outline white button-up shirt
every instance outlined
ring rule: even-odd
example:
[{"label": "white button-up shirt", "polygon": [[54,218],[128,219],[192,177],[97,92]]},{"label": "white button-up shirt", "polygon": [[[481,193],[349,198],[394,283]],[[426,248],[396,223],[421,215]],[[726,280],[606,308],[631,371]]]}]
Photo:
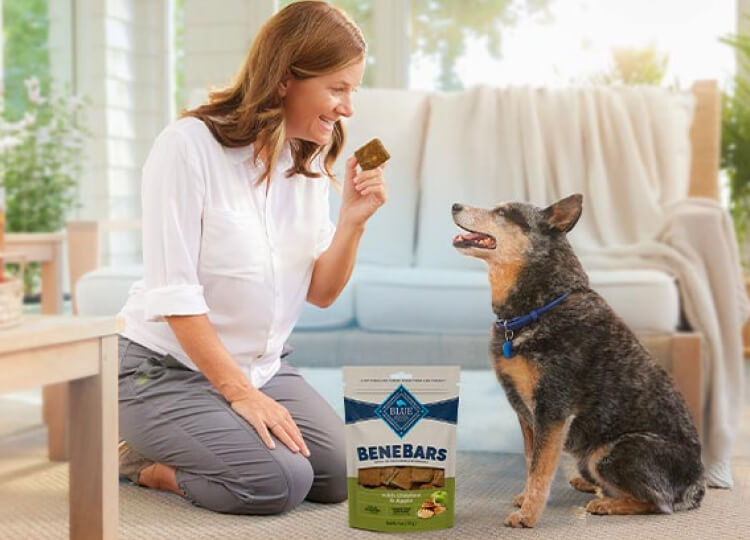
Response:
[{"label": "white button-up shirt", "polygon": [[329,217],[329,177],[311,178],[300,175],[285,177],[293,160],[287,143],[278,161],[269,186],[256,183],[263,171],[263,164],[254,162],[252,145],[241,148],[228,148],[219,144],[202,121],[188,117],[174,122],[158,136],[143,168],[142,183],[144,278],[132,286],[128,300],[121,313],[125,320],[124,336],[161,354],[170,354],[192,369],[198,369],[181,347],[163,316],[207,313],[221,341],[257,389],[266,383],[279,369],[281,351],[300,314],[310,285],[314,261],[330,245],[335,229]]}]

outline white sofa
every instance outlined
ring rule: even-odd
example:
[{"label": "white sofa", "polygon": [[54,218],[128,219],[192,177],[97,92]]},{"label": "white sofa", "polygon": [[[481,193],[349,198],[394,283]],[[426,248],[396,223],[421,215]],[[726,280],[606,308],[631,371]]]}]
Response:
[{"label": "white sofa", "polygon": [[[442,188],[428,189],[422,177],[423,160],[435,158],[430,153],[430,139],[438,134],[443,137],[453,127],[430,122],[430,94],[416,91],[361,89],[356,99],[356,115],[348,124],[348,141],[343,156],[351,155],[354,148],[377,135],[393,155],[385,170],[389,186],[389,201],[370,221],[362,241],[353,278],[337,301],[326,310],[307,305],[289,342],[296,349],[291,358],[299,366],[334,367],[354,363],[458,364],[466,368],[487,369],[487,335],[493,317],[486,268],[482,262],[461,256],[452,248],[451,239],[455,231],[450,212],[453,201]],[[591,285],[648,344],[653,336],[680,336],[681,317],[679,292],[673,277],[657,270],[590,270]],[[74,286],[78,313],[89,315],[116,313],[124,302],[131,283],[140,277],[140,266],[126,267],[101,267],[83,274]],[[682,387],[694,413],[698,414],[699,377],[693,375],[682,377],[691,388]],[[488,200],[485,193],[468,193],[464,203],[490,206],[500,201]],[[663,341],[653,346],[667,357],[677,350]],[[691,366],[701,363],[699,345],[691,349]],[[338,194],[332,189],[331,212],[335,220],[338,210]],[[70,230],[72,245],[81,230],[79,223]],[[86,267],[80,266],[70,274],[74,280]],[[662,359],[671,366],[671,358]],[[439,156],[449,161],[452,156]]]}]

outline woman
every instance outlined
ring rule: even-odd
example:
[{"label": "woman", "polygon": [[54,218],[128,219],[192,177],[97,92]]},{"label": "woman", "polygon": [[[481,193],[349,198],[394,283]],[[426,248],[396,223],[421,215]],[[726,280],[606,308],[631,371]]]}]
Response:
[{"label": "woman", "polygon": [[206,508],[226,513],[269,514],[288,511],[306,499],[317,502],[339,502],[346,498],[343,422],[326,403],[284,359],[284,345],[306,301],[325,308],[338,297],[351,275],[357,249],[367,219],[387,200],[382,168],[358,173],[354,156],[347,161],[338,226],[334,228],[328,216],[328,177],[345,140],[340,118],[353,115],[351,93],[361,84],[367,50],[361,31],[343,12],[323,2],[298,2],[280,11],[261,28],[232,87],[212,93],[209,103],[188,112],[160,133],[143,168],[143,227],[144,279],[134,286],[122,312],[127,324],[120,340],[120,434],[120,472],[142,486],[173,491]]}]

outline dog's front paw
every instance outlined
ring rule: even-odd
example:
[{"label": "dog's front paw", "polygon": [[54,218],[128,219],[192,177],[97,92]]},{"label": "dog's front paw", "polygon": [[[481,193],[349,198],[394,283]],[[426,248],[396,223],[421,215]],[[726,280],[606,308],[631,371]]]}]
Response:
[{"label": "dog's front paw", "polygon": [[597,498],[590,501],[587,505],[585,509],[587,512],[596,515],[607,515],[612,513],[612,503],[611,499],[603,498]]},{"label": "dog's front paw", "polygon": [[582,492],[593,493],[597,493],[597,486],[587,481],[581,477],[575,477],[569,481],[570,485],[577,490]]},{"label": "dog's front paw", "polygon": [[523,504],[525,500],[526,495],[525,490],[520,493],[516,495],[513,499],[512,503],[516,506],[520,508]]},{"label": "dog's front paw", "polygon": [[522,510],[517,510],[508,515],[504,522],[505,526],[516,528],[529,528],[534,526],[536,521],[531,517],[523,513]]}]

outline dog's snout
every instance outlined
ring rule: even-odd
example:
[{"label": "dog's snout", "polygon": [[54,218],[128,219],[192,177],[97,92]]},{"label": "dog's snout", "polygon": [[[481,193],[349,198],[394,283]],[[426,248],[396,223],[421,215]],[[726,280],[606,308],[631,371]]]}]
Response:
[{"label": "dog's snout", "polygon": [[462,205],[458,203],[454,203],[452,206],[452,213],[455,214],[459,212],[463,209],[463,206]]}]

